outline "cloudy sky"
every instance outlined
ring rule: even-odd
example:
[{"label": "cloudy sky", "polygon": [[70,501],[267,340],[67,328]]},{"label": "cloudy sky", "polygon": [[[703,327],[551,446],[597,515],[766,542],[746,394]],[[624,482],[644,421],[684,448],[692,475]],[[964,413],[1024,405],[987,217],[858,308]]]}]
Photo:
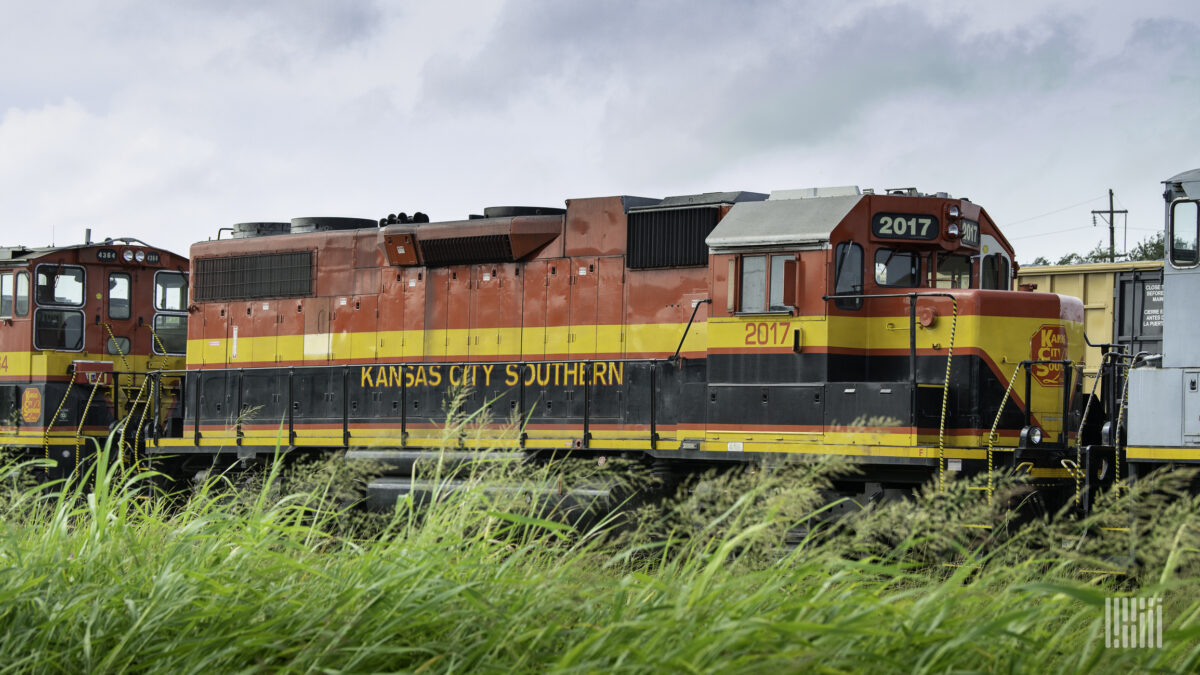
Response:
[{"label": "cloudy sky", "polygon": [[319,215],[368,217],[421,210],[435,219],[453,219],[498,204],[561,205],[565,198],[619,194],[648,196],[854,184],[879,189],[910,186],[968,197],[984,206],[1017,245],[1019,261],[1089,249],[1108,236],[1089,211],[1106,207],[1109,187],[1128,214],[1130,245],[1158,230],[1162,217],[1160,180],[1200,165],[1200,17],[1193,0],[1075,0],[966,3],[956,0],[841,2],[773,1],[501,1],[200,0],[176,3],[128,0],[0,1],[0,245],[81,242],[88,226],[96,237],[129,235],[179,251],[233,223]]}]

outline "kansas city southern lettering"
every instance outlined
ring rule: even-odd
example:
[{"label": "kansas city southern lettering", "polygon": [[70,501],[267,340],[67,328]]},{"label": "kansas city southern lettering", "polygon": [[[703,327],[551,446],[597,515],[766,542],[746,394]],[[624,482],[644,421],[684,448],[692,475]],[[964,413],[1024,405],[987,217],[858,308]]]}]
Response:
[{"label": "kansas city southern lettering", "polygon": [[363,366],[360,372],[361,386],[373,388],[394,387],[439,387],[444,381],[453,386],[492,386],[493,382],[507,386],[517,386],[523,379],[525,386],[580,386],[589,383],[594,386],[618,386],[624,383],[624,362],[600,361],[591,363],[590,371],[583,362],[562,363],[508,364],[385,366]]}]

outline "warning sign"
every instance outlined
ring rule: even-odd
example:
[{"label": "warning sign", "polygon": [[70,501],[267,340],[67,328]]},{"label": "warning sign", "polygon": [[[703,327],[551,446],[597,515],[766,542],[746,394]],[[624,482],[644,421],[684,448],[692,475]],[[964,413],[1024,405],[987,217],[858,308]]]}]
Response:
[{"label": "warning sign", "polygon": [[37,388],[30,387],[23,391],[21,405],[21,412],[22,420],[28,424],[35,424],[41,419],[42,399],[40,392]]},{"label": "warning sign", "polygon": [[[1065,329],[1061,326],[1043,325],[1034,334],[1031,339],[1031,359],[1036,361],[1059,360],[1067,358],[1067,338]],[[1043,386],[1062,386],[1064,377],[1064,371],[1062,365],[1052,364],[1033,364],[1032,373],[1034,379]]]}]

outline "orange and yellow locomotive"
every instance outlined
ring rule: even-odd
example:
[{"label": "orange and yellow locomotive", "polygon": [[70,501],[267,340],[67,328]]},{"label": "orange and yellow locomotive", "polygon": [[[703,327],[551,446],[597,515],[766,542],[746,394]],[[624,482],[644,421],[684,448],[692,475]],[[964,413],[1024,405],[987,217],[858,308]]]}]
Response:
[{"label": "orange and yellow locomotive", "polygon": [[[382,219],[304,218],[287,223],[241,223],[232,238],[192,246],[192,315],[188,325],[186,402],[175,408],[180,435],[154,440],[152,452],[194,458],[197,464],[269,456],[277,448],[372,448],[375,457],[409,457],[441,447],[445,400],[458,385],[470,387],[468,405],[492,407],[493,419],[515,415],[524,421],[520,435],[482,439],[534,456],[566,452],[643,457],[667,471],[801,455],[842,455],[863,465],[852,492],[905,489],[947,472],[977,472],[996,464],[1023,467],[1048,480],[1072,481],[1066,458],[1080,419],[1078,364],[1084,349],[1082,304],[1073,297],[1012,291],[1013,250],[984,210],[968,200],[904,189],[878,194],[849,187],[753,193],[731,192],[653,199],[624,196],[567,200],[565,208],[495,207],[461,221],[431,222],[421,214]],[[406,489],[402,481],[375,483],[376,499],[384,503]]]},{"label": "orange and yellow locomotive", "polygon": [[131,443],[148,428],[158,432],[178,398],[179,378],[150,377],[152,371],[181,368],[186,347],[188,259],[133,239],[106,240],[99,243],[44,248],[0,247],[0,445],[24,450],[28,455],[51,458],[69,471],[77,468],[79,457],[91,452],[85,437],[105,437],[114,429],[127,432]]}]

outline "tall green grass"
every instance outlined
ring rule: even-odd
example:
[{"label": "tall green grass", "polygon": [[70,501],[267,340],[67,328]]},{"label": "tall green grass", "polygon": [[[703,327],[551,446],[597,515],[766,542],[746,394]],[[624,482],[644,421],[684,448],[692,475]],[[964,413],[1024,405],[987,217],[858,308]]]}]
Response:
[{"label": "tall green grass", "polygon": [[[362,478],[336,459],[296,471],[272,464],[256,483],[214,476],[175,502],[151,497],[153,472],[127,470],[104,448],[86,478],[54,489],[21,484],[31,465],[9,462],[0,470],[0,670],[62,672],[576,672],[711,672],[1188,671],[1200,665],[1197,501],[1183,493],[1186,475],[1165,475],[1108,500],[1096,517],[1080,522],[1063,519],[1016,528],[999,504],[1023,486],[1006,482],[992,504],[963,480],[913,500],[872,505],[835,521],[820,518],[831,477],[846,466],[807,463],[703,476],[666,503],[630,505],[623,514],[576,529],[547,518],[536,494],[609,480],[612,466],[568,461],[534,468],[496,461],[488,454],[457,479],[472,489],[447,491],[422,508],[403,498],[390,515],[348,518],[347,486]],[[1104,597],[1117,594],[1164,595],[1164,649],[1104,649]],[[790,549],[781,542],[797,522],[805,525],[806,538]],[[432,478],[445,471],[436,463],[426,469]],[[516,483],[526,490],[486,490]]]}]

